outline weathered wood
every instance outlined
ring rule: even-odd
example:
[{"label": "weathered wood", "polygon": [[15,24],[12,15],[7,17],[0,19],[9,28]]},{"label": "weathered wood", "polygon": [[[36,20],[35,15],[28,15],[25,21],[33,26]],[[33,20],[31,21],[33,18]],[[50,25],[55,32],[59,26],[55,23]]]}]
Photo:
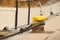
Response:
[{"label": "weathered wood", "polygon": [[[2,0],[0,1],[1,5],[0,6],[7,7],[15,7],[15,0]],[[20,7],[28,7],[27,1],[22,1],[18,0],[19,6]],[[36,6],[36,4],[37,2],[33,0],[30,2],[30,6],[32,7]],[[41,2],[41,4],[44,4],[48,1],[46,0],[36,0]]]}]

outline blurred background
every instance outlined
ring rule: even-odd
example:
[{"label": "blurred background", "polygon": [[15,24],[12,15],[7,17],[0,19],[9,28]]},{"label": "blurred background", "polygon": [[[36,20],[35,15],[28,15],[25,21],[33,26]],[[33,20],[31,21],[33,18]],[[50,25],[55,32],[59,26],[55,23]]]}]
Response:
[{"label": "blurred background", "polygon": [[[54,2],[60,1],[60,0],[30,0],[30,6],[32,7],[37,6],[39,2],[43,5],[49,2],[52,3],[56,3]],[[17,0],[0,0],[0,6],[5,7],[15,7],[15,1]],[[27,0],[18,0],[18,3],[19,7],[27,7],[28,6],[27,2],[28,4]]]}]

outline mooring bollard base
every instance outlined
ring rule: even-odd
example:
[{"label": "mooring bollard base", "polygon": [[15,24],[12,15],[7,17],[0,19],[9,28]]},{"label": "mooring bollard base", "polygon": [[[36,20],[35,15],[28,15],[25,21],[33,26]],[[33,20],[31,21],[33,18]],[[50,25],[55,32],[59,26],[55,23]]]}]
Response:
[{"label": "mooring bollard base", "polygon": [[40,27],[33,28],[31,32],[33,33],[37,33],[44,32],[44,27],[38,26]]}]

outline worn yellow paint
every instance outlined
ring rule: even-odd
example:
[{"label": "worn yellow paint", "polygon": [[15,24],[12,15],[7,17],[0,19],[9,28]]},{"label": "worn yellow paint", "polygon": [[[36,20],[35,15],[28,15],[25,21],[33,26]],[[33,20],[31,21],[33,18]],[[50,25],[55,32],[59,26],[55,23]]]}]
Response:
[{"label": "worn yellow paint", "polygon": [[32,22],[44,21],[44,20],[48,19],[48,16],[33,16],[32,18]]}]

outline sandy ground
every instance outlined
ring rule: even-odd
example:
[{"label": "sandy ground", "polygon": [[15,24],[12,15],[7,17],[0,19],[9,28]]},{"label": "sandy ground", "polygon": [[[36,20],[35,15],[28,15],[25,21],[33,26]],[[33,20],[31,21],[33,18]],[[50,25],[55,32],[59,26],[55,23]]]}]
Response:
[{"label": "sandy ground", "polygon": [[[45,31],[53,31],[55,32],[50,34],[46,33],[31,33],[27,32],[21,35],[22,34],[19,34],[15,36],[11,37],[7,39],[3,39],[6,40],[60,40],[60,14],[59,16],[55,16],[53,19],[52,17],[50,21],[49,19],[46,23],[45,27]],[[4,26],[8,26],[10,28],[14,27],[15,20],[14,22],[15,16],[15,8],[10,8],[12,9],[8,8],[1,8],[0,11],[1,15],[0,13],[0,28],[1,30]],[[60,2],[59,2],[48,6],[46,6],[42,7],[42,11],[44,12],[41,12],[45,15],[50,16],[51,7],[54,14],[57,13],[59,13],[60,11]],[[27,13],[28,9],[26,8],[19,8],[19,12],[18,21],[18,26],[22,25],[27,23],[27,19],[28,11]],[[39,15],[40,13],[40,8],[38,7],[34,7],[36,8],[31,8],[31,17],[35,15]],[[30,22],[31,22],[31,21],[30,20]]]}]

